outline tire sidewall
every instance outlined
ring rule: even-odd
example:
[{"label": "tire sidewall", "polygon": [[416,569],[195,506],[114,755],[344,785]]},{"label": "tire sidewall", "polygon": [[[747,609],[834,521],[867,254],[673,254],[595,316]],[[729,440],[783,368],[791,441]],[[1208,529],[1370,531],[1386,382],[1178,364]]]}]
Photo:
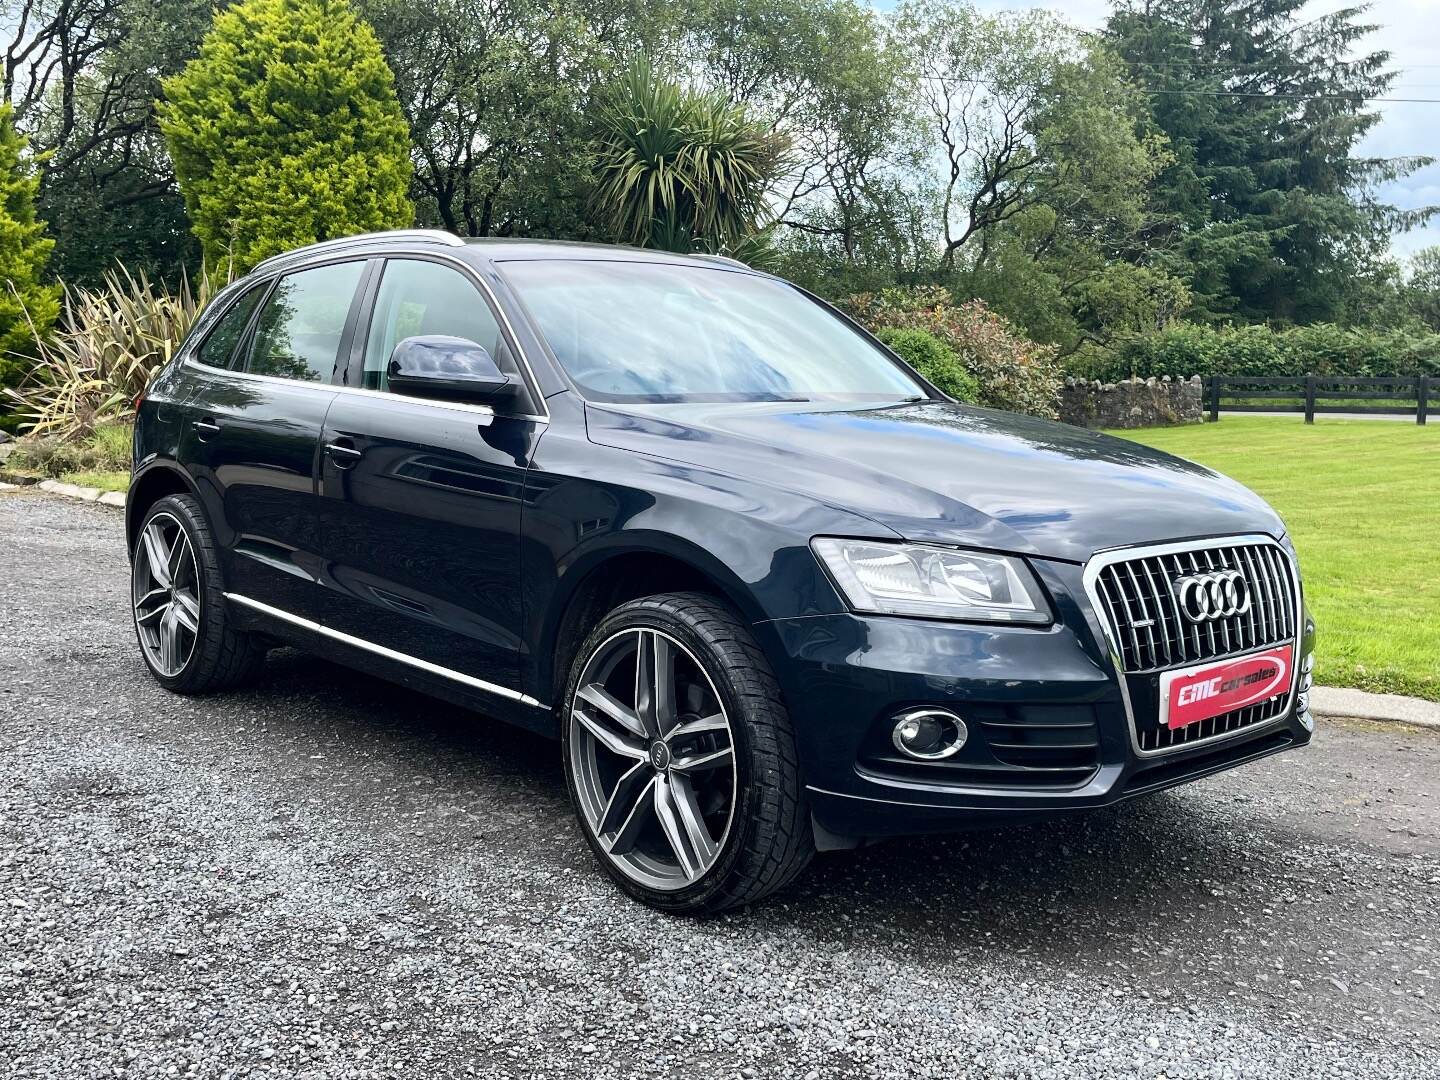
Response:
[{"label": "tire sidewall", "polygon": [[[582,834],[609,876],[629,895],[659,909],[691,912],[703,908],[708,900],[722,892],[746,846],[755,823],[756,780],[757,766],[746,708],[733,687],[728,672],[715,646],[686,620],[665,607],[625,605],[608,615],[590,634],[576,654],[567,681],[560,720],[561,746],[567,788]],[[581,673],[593,652],[618,633],[639,628],[659,630],[678,640],[700,664],[713,685],[729,720],[736,773],[734,804],[730,825],[721,852],[714,865],[697,881],[679,890],[655,890],[635,881],[615,866],[584,818],[571,763],[570,717]]]},{"label": "tire sidewall", "polygon": [[[191,496],[171,495],[160,499],[147,511],[136,533],[135,545],[131,553],[132,593],[131,616],[143,663],[156,681],[168,689],[185,692],[197,681],[205,650],[205,639],[215,630],[211,624],[221,598],[218,571],[207,558],[209,551],[197,523],[197,509]],[[167,516],[176,521],[190,545],[197,572],[198,631],[194,647],[184,667],[175,676],[166,676],[154,667],[142,643],[133,600],[133,577],[139,559],[143,558],[143,532],[155,518],[162,515]]]}]

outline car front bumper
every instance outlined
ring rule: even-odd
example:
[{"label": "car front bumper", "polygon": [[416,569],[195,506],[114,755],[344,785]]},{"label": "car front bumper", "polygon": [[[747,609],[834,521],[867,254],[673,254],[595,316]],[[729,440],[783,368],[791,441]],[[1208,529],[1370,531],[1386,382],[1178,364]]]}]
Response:
[{"label": "car front bumper", "polygon": [[[1310,742],[1310,730],[1297,713],[1295,695],[1275,718],[1191,747],[1148,757],[1137,753],[1116,669],[1104,645],[1104,635],[1090,607],[1063,598],[1082,595],[1078,566],[1050,564],[1040,570],[1057,602],[1059,622],[1044,630],[843,614],[770,621],[761,625],[794,722],[801,763],[818,835],[843,844],[855,839],[950,831],[1098,807],[1198,778]],[[970,736],[956,756],[938,764],[898,763],[888,737],[897,712],[924,706],[948,709],[966,721]],[[1296,662],[1313,650],[1313,626],[1306,613]],[[999,747],[1038,738],[1036,746],[1018,751]],[[1084,748],[1061,752],[1061,741]]]}]

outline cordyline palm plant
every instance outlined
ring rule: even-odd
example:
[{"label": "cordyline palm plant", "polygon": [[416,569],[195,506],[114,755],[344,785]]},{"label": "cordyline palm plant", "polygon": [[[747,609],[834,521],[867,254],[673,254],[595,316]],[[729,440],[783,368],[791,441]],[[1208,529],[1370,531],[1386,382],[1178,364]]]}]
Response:
[{"label": "cordyline palm plant", "polygon": [[6,390],[30,434],[58,436],[65,439],[88,434],[99,422],[128,420],[134,401],[157,371],[172,358],[193,322],[216,289],[205,275],[194,290],[185,279],[173,293],[151,283],[143,272],[136,276],[122,268],[106,272],[98,289],[66,288],[63,308],[53,335],[35,334],[38,359],[21,387]]},{"label": "cordyline palm plant", "polygon": [[628,243],[678,252],[729,250],[761,232],[766,219],[766,196],[781,162],[782,142],[762,124],[748,118],[743,106],[731,104],[721,95],[690,89],[654,77],[650,63],[643,58],[631,66],[601,103],[593,157],[598,181],[596,204],[618,238]]}]

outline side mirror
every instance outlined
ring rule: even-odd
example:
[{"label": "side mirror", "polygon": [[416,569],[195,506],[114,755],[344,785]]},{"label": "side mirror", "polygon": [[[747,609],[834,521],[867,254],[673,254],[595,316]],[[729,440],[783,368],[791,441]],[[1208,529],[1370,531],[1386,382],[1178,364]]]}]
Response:
[{"label": "side mirror", "polygon": [[518,391],[518,383],[501,371],[485,347],[467,339],[445,335],[422,335],[405,338],[396,344],[388,364],[388,385],[393,391],[421,397],[494,401],[510,396]]}]

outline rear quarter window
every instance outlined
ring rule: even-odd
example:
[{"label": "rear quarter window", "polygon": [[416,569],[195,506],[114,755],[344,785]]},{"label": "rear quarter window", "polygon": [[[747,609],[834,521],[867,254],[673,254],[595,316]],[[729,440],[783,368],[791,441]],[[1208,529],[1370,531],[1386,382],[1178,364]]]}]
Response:
[{"label": "rear quarter window", "polygon": [[264,294],[268,282],[253,286],[231,305],[210,330],[196,351],[196,358],[205,365],[221,368],[230,367],[254,309]]}]

